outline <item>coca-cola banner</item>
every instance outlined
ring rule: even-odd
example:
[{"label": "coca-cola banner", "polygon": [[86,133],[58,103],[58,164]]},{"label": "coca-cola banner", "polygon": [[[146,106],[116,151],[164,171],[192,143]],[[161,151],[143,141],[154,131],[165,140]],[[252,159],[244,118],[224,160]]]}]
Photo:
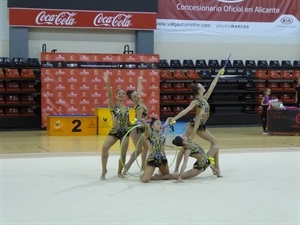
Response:
[{"label": "coca-cola banner", "polygon": [[288,35],[299,36],[300,28],[300,0],[212,0],[170,0],[166,1],[160,0],[157,18],[157,30],[176,32],[196,33],[207,34],[214,34],[251,35]]},{"label": "coca-cola banner", "polygon": [[40,27],[77,28],[88,28],[111,29],[123,29],[146,30],[151,30],[156,28],[156,13],[148,12],[143,13],[135,12],[125,12],[93,11],[65,10],[32,9],[16,8],[9,8],[9,20],[10,26],[27,27]]},{"label": "coca-cola banner", "polygon": [[[55,53],[42,53],[41,57],[42,63],[42,73],[41,78],[42,88],[41,92],[42,112],[42,127],[47,127],[47,115],[61,115],[66,114],[70,115],[81,114],[86,115],[94,113],[94,109],[98,107],[108,107],[107,95],[107,91],[102,77],[104,73],[109,73],[113,93],[120,89],[127,90],[137,90],[137,85],[138,75],[144,78],[143,83],[142,96],[141,96],[149,111],[149,118],[154,117],[159,118],[160,104],[159,84],[160,82],[158,69],[152,66],[158,63],[159,59],[158,55],[143,55],[93,54]],[[125,103],[128,106],[134,106],[128,98]],[[145,60],[142,63],[141,59]],[[143,65],[143,67],[138,66]]]}]

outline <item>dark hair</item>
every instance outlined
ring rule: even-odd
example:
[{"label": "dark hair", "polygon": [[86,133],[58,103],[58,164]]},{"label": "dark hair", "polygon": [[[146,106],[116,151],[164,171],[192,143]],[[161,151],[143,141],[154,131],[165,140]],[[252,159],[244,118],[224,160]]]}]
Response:
[{"label": "dark hair", "polygon": [[172,144],[178,146],[183,146],[183,141],[184,141],[182,137],[180,136],[176,136],[175,139],[172,140]]},{"label": "dark hair", "polygon": [[197,83],[195,83],[191,85],[191,90],[194,95],[198,95],[199,89],[200,89]]},{"label": "dark hair", "polygon": [[151,127],[155,122],[155,121],[159,120],[155,118],[152,118],[150,124]]},{"label": "dark hair", "polygon": [[150,123],[150,127],[152,130],[152,125],[159,119],[153,118],[152,118]]},{"label": "dark hair", "polygon": [[127,93],[128,98],[131,99],[131,96],[134,91],[135,90],[127,90],[126,95]]}]

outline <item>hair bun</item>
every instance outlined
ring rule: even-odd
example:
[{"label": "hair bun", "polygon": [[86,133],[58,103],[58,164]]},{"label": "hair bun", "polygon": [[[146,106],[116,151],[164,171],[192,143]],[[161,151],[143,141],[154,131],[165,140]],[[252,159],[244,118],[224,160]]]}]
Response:
[{"label": "hair bun", "polygon": [[184,141],[182,137],[180,136],[176,136],[175,139],[172,140],[172,144],[173,144],[177,146],[183,146],[183,141]]},{"label": "hair bun", "polygon": [[135,91],[131,90],[127,90],[126,95],[127,95],[130,100],[131,98],[131,94]]}]

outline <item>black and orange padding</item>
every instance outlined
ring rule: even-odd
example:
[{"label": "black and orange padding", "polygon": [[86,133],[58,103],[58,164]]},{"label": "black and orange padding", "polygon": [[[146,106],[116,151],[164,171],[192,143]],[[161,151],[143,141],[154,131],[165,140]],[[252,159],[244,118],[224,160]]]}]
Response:
[{"label": "black and orange padding", "polygon": [[263,91],[266,89],[266,84],[263,82],[258,82],[256,85],[256,90]]},{"label": "black and orange padding", "polygon": [[185,83],[181,82],[176,83],[174,85],[174,89],[177,91],[188,91],[187,86],[186,88]]},{"label": "black and orange padding", "polygon": [[183,70],[174,70],[173,75],[174,78],[177,79],[187,79],[187,78]]},{"label": "black and orange padding", "polygon": [[281,88],[278,83],[274,82],[270,82],[268,86],[271,90],[271,91],[275,91],[282,90],[282,86]]},{"label": "black and orange padding", "polygon": [[259,69],[255,71],[255,74],[256,78],[261,79],[269,79],[269,75],[268,75],[266,70],[262,69]]},{"label": "black and orange padding", "polygon": [[161,83],[160,87],[161,85],[161,88],[162,91],[168,91],[166,92],[170,91],[174,91],[174,88],[172,84],[167,82],[163,82],[165,83]]},{"label": "black and orange padding", "polygon": [[167,80],[171,80],[174,79],[174,78],[171,73],[171,71],[167,70],[161,70],[160,73],[160,78]]},{"label": "black and orange padding", "polygon": [[174,95],[173,98],[175,102],[186,102],[186,100],[184,96],[185,95],[179,95],[181,94],[177,95]]},{"label": "black and orange padding", "polygon": [[201,79],[201,78],[197,72],[196,70],[188,70],[186,74],[187,74],[187,78],[192,80],[196,80]]},{"label": "black and orange padding", "polygon": [[272,79],[282,79],[282,78],[280,74],[280,72],[279,74],[277,70],[270,69],[269,71],[268,69],[268,74],[271,80]]}]

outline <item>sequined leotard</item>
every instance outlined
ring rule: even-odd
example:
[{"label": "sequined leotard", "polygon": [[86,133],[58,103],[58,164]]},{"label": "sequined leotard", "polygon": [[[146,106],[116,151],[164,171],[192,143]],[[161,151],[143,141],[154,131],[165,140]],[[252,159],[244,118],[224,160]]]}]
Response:
[{"label": "sequined leotard", "polygon": [[[141,104],[139,104],[135,106],[135,111],[139,110],[140,109],[144,110],[142,112],[142,118],[147,118],[148,114],[148,111],[146,106]],[[136,117],[138,116],[136,115],[135,115]]]},{"label": "sequined leotard", "polygon": [[150,133],[150,135],[147,139],[150,143],[154,151],[155,152],[150,153],[147,159],[147,164],[150,166],[156,167],[160,167],[162,165],[166,165],[167,163],[167,159],[165,154],[162,148],[166,140],[166,137],[162,136],[161,135],[159,139],[157,139],[153,133]]},{"label": "sequined leotard", "polygon": [[205,171],[206,169],[210,164],[209,158],[208,157],[203,149],[197,144],[191,141],[188,141],[190,145],[188,145],[190,146],[183,151],[185,151],[189,150],[190,152],[190,157],[193,157],[195,155],[201,155],[202,157],[202,159],[201,160],[197,160],[194,164],[193,168]]},{"label": "sequined leotard", "polygon": [[[210,113],[210,106],[206,99],[203,97],[199,98],[197,98],[193,100],[193,101],[198,109],[195,110],[197,111],[203,108],[204,110],[204,114],[203,114],[199,125],[198,130],[205,130],[205,125],[209,117]],[[196,120],[196,118],[194,118],[187,123],[193,126],[195,124]]]},{"label": "sequined leotard", "polygon": [[[139,104],[135,106],[135,112],[136,112],[138,111],[136,110],[142,109],[142,118],[145,119],[146,119],[148,115],[148,111],[146,106],[141,104]],[[139,133],[143,133],[145,132],[145,128],[143,127],[138,127],[137,129],[136,127],[136,132]],[[137,113],[135,114],[135,118],[137,118]]]},{"label": "sequined leotard", "polygon": [[116,118],[119,123],[119,127],[114,127],[110,130],[109,135],[117,137],[118,139],[122,139],[128,130],[129,112],[129,108],[127,107],[125,108],[125,112],[122,112],[120,108],[116,105],[115,106],[111,111],[110,111],[114,118]]}]

